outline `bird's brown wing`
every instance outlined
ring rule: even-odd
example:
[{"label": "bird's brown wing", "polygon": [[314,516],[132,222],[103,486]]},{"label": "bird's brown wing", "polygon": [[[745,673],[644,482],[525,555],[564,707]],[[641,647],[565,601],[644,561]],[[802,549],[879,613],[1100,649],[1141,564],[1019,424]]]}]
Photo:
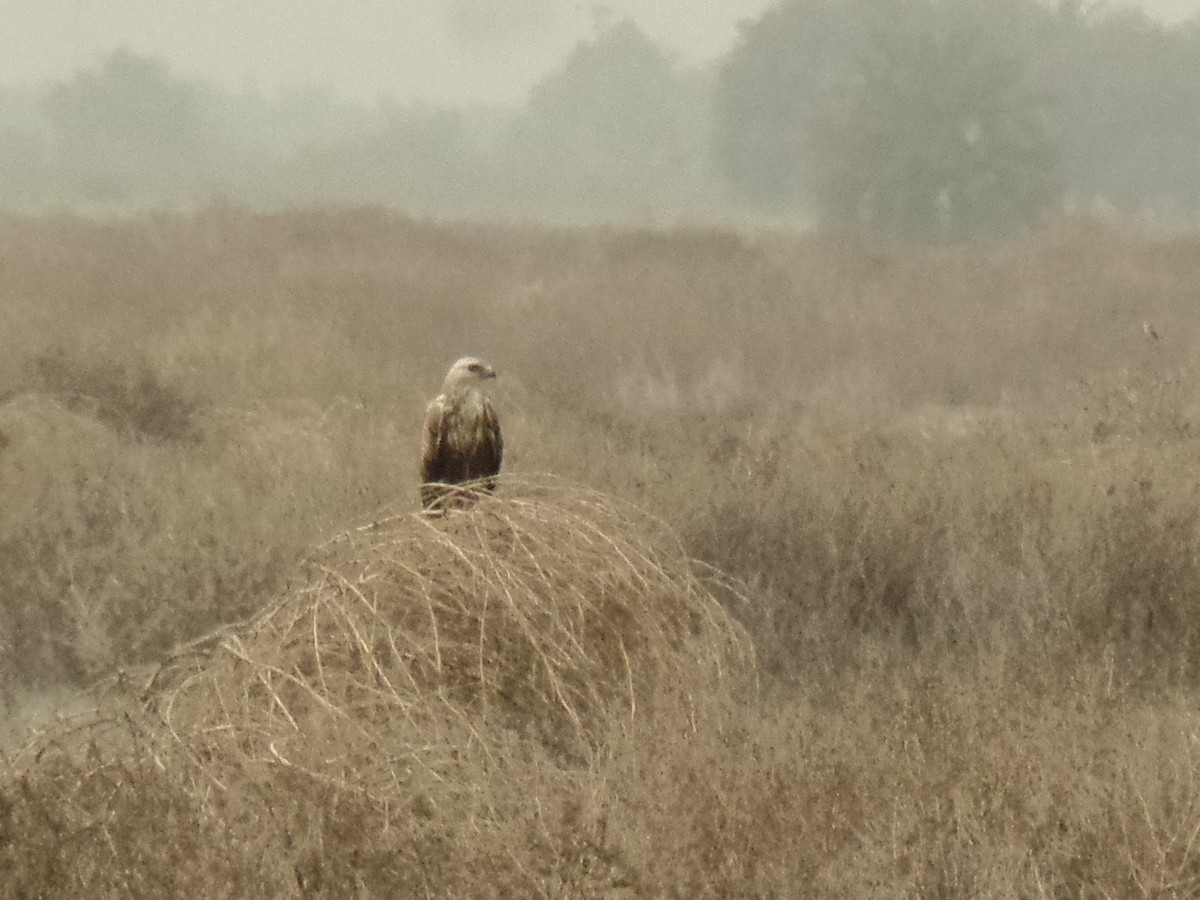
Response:
[{"label": "bird's brown wing", "polygon": [[484,471],[488,475],[494,475],[499,473],[501,467],[503,455],[503,438],[497,415],[490,402],[485,401],[482,408],[484,440],[484,446],[480,448]]},{"label": "bird's brown wing", "polygon": [[421,483],[439,482],[442,476],[442,454],[445,442],[445,407],[441,396],[428,403],[424,424],[420,473]]}]

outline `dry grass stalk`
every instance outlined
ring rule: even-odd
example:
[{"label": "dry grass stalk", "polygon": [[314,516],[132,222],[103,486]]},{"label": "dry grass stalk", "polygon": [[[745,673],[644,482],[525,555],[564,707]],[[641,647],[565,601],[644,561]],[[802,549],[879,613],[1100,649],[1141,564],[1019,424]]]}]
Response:
[{"label": "dry grass stalk", "polygon": [[754,666],[748,640],[710,591],[714,576],[693,566],[676,537],[654,518],[600,493],[545,479],[506,482],[499,496],[482,495],[471,509],[436,518],[402,512],[350,529],[314,550],[284,591],[249,624],[186,647],[153,675],[143,693],[146,709],[193,761],[217,761],[213,781],[228,764],[283,766],[384,799],[414,772],[449,780],[457,761],[507,735],[530,738],[563,762],[585,758],[612,729],[613,716],[634,716],[655,708],[681,710],[691,721],[724,704]]}]

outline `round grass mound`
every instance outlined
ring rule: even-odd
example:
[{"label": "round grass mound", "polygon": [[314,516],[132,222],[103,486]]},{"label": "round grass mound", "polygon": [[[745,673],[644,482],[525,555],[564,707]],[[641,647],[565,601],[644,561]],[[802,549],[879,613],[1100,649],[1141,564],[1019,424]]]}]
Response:
[{"label": "round grass mound", "polygon": [[429,896],[550,896],[553,885],[581,885],[579,896],[610,896],[635,883],[623,857],[639,829],[608,839],[606,807],[641,791],[638,745],[649,758],[719,737],[742,687],[754,687],[750,642],[716,596],[730,587],[689,559],[678,539],[656,519],[604,495],[550,481],[505,480],[501,492],[444,516],[397,513],[349,530],[310,553],[291,580],[253,620],[184,646],[143,680],[127,673],[109,684],[96,711],[56,724],[0,766],[0,868],[16,891],[44,896],[194,895],[197,889],[220,896],[394,896],[418,883]]},{"label": "round grass mound", "polygon": [[248,626],[214,636],[177,656],[153,677],[145,695],[148,709],[195,761],[267,761],[375,793],[422,770],[440,780],[475,747],[486,754],[496,741],[532,741],[561,760],[577,759],[595,749],[614,723],[652,708],[682,710],[689,721],[724,702],[753,667],[749,642],[713,593],[714,579],[700,572],[671,531],[648,515],[600,493],[547,481],[507,481],[500,495],[479,495],[469,509],[436,516],[397,513],[349,530],[313,551],[283,592]]}]

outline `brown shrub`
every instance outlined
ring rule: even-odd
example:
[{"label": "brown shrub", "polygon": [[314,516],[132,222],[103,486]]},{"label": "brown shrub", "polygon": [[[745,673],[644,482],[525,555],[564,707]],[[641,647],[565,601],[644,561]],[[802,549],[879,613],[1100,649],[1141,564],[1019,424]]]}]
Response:
[{"label": "brown shrub", "polygon": [[[83,684],[119,666],[157,658],[179,642],[250,615],[308,546],[364,502],[363,472],[347,472],[344,457],[386,439],[361,426],[359,440],[330,445],[327,432],[342,429],[355,411],[329,410],[320,416],[292,409],[285,418],[267,411],[205,417],[205,444],[138,441],[82,410],[74,411],[46,394],[24,394],[0,404],[0,427],[10,439],[0,454],[0,493],[5,497],[0,527],[0,681]],[[385,471],[391,461],[377,453]]]},{"label": "brown shrub", "polygon": [[[531,782],[551,791],[549,815],[565,817],[587,832],[567,786],[607,753],[612,739],[644,717],[694,734],[731,714],[734,696],[753,688],[753,661],[744,637],[662,524],[615,500],[552,482],[507,483],[503,496],[481,498],[473,509],[434,519],[413,513],[383,518],[340,535],[314,552],[284,592],[249,624],[182,649],[149,677],[140,710],[118,681],[108,702],[118,705],[77,727],[56,729],[13,770],[0,803],[0,830],[14,836],[35,815],[66,835],[73,863],[44,877],[15,852],[8,856],[24,887],[65,894],[178,889],[200,875],[187,861],[197,839],[231,841],[239,853],[208,876],[219,893],[246,888],[251,852],[278,856],[261,876],[267,891],[337,896],[359,884],[375,895],[390,895],[417,877],[439,896],[498,877],[498,896],[553,880],[591,879],[609,886],[622,875],[591,870],[608,852],[572,836],[564,842],[521,792]],[[149,852],[154,825],[135,826],[135,810],[173,823],[159,838],[178,842],[156,857]],[[527,832],[525,846],[505,843],[514,830]],[[117,829],[101,824],[115,811],[124,818]],[[459,868],[488,864],[488,874]],[[106,840],[86,843],[100,829]]]},{"label": "brown shrub", "polygon": [[166,384],[144,361],[132,366],[111,359],[79,360],[60,349],[54,353],[35,356],[29,364],[27,383],[33,392],[54,394],[68,408],[85,412],[118,430],[136,437],[160,440],[185,441],[198,439],[196,420],[199,403]]},{"label": "brown shrub", "polygon": [[357,723],[376,737],[392,725],[421,730],[443,720],[487,723],[537,737],[568,755],[588,752],[615,704],[631,713],[675,695],[680,685],[713,704],[750,658],[739,632],[692,570],[682,548],[661,525],[617,501],[576,487],[508,480],[500,497],[484,495],[473,509],[435,518],[408,513],[382,519],[337,536],[312,554],[286,591],[243,631],[222,640],[215,660],[204,659],[197,674],[173,670],[163,677],[185,681],[166,698],[162,713],[169,728],[188,734],[219,733],[232,723],[242,752],[295,755],[297,766],[318,755],[308,728],[325,720]]}]

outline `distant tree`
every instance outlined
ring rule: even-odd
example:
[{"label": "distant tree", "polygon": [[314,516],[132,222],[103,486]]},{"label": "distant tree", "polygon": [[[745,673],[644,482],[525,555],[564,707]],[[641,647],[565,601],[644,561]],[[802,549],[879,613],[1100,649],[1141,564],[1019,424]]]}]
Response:
[{"label": "distant tree", "polygon": [[760,207],[782,209],[811,204],[810,177],[813,147],[811,139],[834,97],[854,78],[856,61],[864,51],[863,32],[848,0],[809,0],[771,6],[759,19],[743,26],[741,38],[722,65],[714,92],[714,154],[717,166],[737,195]]},{"label": "distant tree", "polygon": [[877,32],[860,62],[858,74],[816,128],[810,175],[819,215],[830,224],[925,238],[964,238],[1002,231],[1030,221],[1059,198],[1057,153],[1048,136],[1046,102],[1028,89],[1020,65],[995,53],[976,36],[935,22]]},{"label": "distant tree", "polygon": [[708,102],[700,79],[679,73],[670,58],[630,20],[598,24],[594,39],[579,42],[564,62],[532,88],[526,109],[508,132],[506,162],[519,177],[516,190],[543,203],[559,203],[590,211],[631,211],[640,206],[651,210],[685,197],[694,200],[697,185],[707,173]]},{"label": "distant tree", "polygon": [[716,151],[722,172],[742,197],[761,206],[807,207],[828,223],[927,236],[966,236],[1004,228],[1030,218],[1056,197],[1055,150],[1047,134],[1045,100],[1028,87],[1016,55],[1021,46],[1021,28],[1010,23],[1015,16],[1033,14],[1022,0],[998,0],[989,7],[972,0],[797,0],[774,8],[744,30],[742,39],[722,68],[716,99]]},{"label": "distant tree", "polygon": [[981,233],[1027,219],[1063,192],[1087,202],[1100,196],[1129,213],[1148,204],[1200,208],[1200,19],[1167,28],[1125,4],[1101,0],[785,0],[743,28],[741,39],[721,65],[715,95],[714,149],[719,170],[737,196],[758,208],[808,209],[831,221],[931,233]]},{"label": "distant tree", "polygon": [[1164,201],[1200,207],[1200,92],[1200,25],[1165,27],[1133,9],[1115,9],[1106,13],[1102,8],[1062,23],[1052,34],[1052,47],[1039,62],[1037,75],[1055,101],[1051,130],[1062,152],[1064,176],[1073,194],[1083,199],[1102,197],[1127,211]]},{"label": "distant tree", "polygon": [[42,106],[62,177],[74,181],[89,199],[113,201],[146,195],[164,199],[193,184],[197,161],[206,141],[205,127],[196,86],[172,76],[164,62],[121,49],[105,58],[98,69],[78,71],[71,79],[51,87]]}]

